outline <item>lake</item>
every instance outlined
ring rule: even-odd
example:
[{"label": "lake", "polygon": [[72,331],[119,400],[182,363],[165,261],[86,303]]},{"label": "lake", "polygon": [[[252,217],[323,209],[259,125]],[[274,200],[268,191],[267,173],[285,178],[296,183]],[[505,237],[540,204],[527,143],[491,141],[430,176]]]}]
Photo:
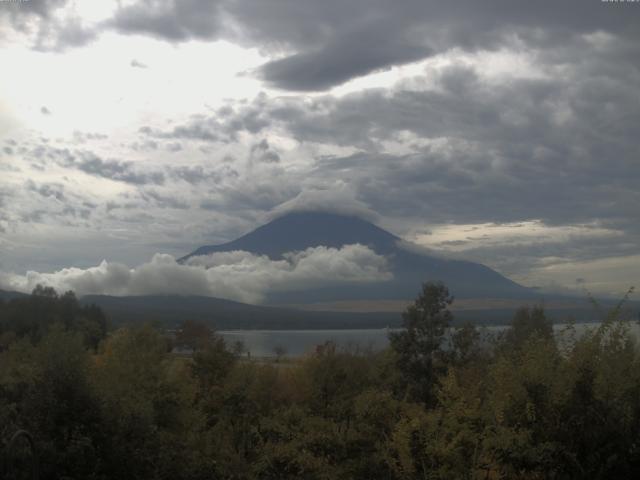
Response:
[{"label": "lake", "polygon": [[352,330],[245,330],[217,331],[231,347],[235,342],[240,341],[244,344],[245,349],[253,356],[260,357],[269,357],[276,356],[275,351],[279,347],[283,348],[286,356],[300,356],[314,351],[316,346],[323,344],[328,341],[333,341],[340,347],[351,347],[370,348],[374,350],[384,349],[388,344],[388,329],[356,329]]},{"label": "lake", "polygon": [[[316,346],[332,340],[338,347],[357,347],[363,349],[382,350],[388,346],[388,333],[394,329],[379,329],[327,330],[225,330],[216,332],[223,337],[229,346],[239,341],[243,342],[245,349],[254,357],[276,357],[275,348],[282,348],[287,356],[300,356],[314,351]],[[504,330],[507,326],[488,326],[479,328],[485,337],[495,335]],[[599,324],[593,323],[580,323],[575,325],[576,331],[581,332],[588,328],[593,328]],[[635,336],[640,338],[640,326],[635,322],[630,325]],[[554,330],[559,333],[568,325],[565,324],[554,324]]]}]

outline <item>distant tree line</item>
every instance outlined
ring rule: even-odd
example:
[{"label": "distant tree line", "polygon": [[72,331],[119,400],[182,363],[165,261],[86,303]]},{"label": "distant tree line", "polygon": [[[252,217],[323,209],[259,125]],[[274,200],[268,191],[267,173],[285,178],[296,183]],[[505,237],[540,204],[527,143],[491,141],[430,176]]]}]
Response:
[{"label": "distant tree line", "polygon": [[[30,297],[0,303],[0,478],[24,478],[36,465],[42,479],[325,479],[588,479],[635,478],[640,472],[640,352],[619,307],[608,313],[599,326],[579,335],[570,327],[558,338],[542,307],[521,307],[504,334],[489,340],[473,324],[450,330],[452,297],[443,284],[425,283],[418,298],[403,314],[405,329],[391,335],[389,348],[381,352],[341,349],[329,342],[303,358],[266,364],[242,357],[206,326],[188,321],[173,339],[151,326],[129,326],[110,332],[99,308],[79,305],[73,293],[59,294],[39,286]],[[24,441],[18,450],[10,443],[18,431],[27,432],[33,440],[35,455]],[[190,348],[191,357],[171,354],[174,344]]]}]

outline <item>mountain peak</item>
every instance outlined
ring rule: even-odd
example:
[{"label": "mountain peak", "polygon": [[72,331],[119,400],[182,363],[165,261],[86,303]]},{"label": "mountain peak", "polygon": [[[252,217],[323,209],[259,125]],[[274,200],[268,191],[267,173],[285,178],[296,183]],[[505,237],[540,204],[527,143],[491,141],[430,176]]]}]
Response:
[{"label": "mountain peak", "polygon": [[281,216],[245,235],[233,241],[220,245],[203,246],[185,257],[181,261],[196,255],[204,255],[220,251],[243,250],[276,258],[287,252],[304,250],[311,247],[321,246],[339,248],[345,245],[358,243],[369,246],[373,249],[382,254],[391,252],[399,238],[367,221],[353,215],[314,211],[296,211]]}]

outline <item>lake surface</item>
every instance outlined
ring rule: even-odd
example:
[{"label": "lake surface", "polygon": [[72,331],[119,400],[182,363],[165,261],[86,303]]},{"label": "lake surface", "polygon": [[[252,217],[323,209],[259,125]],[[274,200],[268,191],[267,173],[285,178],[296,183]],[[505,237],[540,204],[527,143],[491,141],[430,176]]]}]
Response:
[{"label": "lake surface", "polygon": [[317,345],[321,345],[332,340],[338,347],[367,348],[375,350],[383,350],[388,344],[388,329],[355,329],[353,330],[249,330],[217,331],[231,347],[235,342],[242,341],[246,350],[253,356],[264,357],[276,356],[275,352],[276,348],[283,348],[286,356],[301,356],[314,351]]},{"label": "lake surface", "polygon": [[[329,341],[333,342],[340,348],[351,348],[370,349],[376,351],[382,350],[388,346],[388,333],[397,329],[388,329],[322,330],[225,330],[216,332],[223,337],[229,346],[239,341],[243,343],[246,351],[256,357],[276,357],[275,349],[283,348],[286,356],[297,357],[313,352],[317,346]],[[479,329],[485,338],[497,335],[508,327],[504,326],[486,326]],[[597,327],[598,323],[580,323],[575,325],[576,332],[581,333],[587,329]],[[636,337],[640,337],[640,325],[634,321],[630,326],[632,332]],[[554,329],[559,335],[568,326],[565,324],[555,324]]]}]

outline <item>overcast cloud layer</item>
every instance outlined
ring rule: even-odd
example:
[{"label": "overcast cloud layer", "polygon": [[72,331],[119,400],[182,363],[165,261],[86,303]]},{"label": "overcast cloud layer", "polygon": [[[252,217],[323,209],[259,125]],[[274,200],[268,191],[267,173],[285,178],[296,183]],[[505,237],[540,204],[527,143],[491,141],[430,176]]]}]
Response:
[{"label": "overcast cloud layer", "polygon": [[[361,215],[406,238],[438,252],[484,263],[526,285],[578,287],[605,293],[625,291],[640,271],[640,95],[640,2],[565,1],[561,2],[518,2],[502,0],[443,2],[340,1],[260,0],[99,2],[0,2],[0,60],[10,74],[0,79],[0,272],[24,286],[28,277],[75,267],[82,272],[125,269],[131,277],[127,292],[138,291],[134,279],[145,265],[164,265],[164,255],[134,270],[120,264],[137,265],[158,251],[179,257],[202,245],[228,241],[291,209],[326,209]],[[254,268],[275,284],[271,265],[252,259]],[[242,287],[243,299],[260,299],[265,287]],[[192,266],[200,275],[218,270]],[[206,281],[194,289],[210,292]]]}]

